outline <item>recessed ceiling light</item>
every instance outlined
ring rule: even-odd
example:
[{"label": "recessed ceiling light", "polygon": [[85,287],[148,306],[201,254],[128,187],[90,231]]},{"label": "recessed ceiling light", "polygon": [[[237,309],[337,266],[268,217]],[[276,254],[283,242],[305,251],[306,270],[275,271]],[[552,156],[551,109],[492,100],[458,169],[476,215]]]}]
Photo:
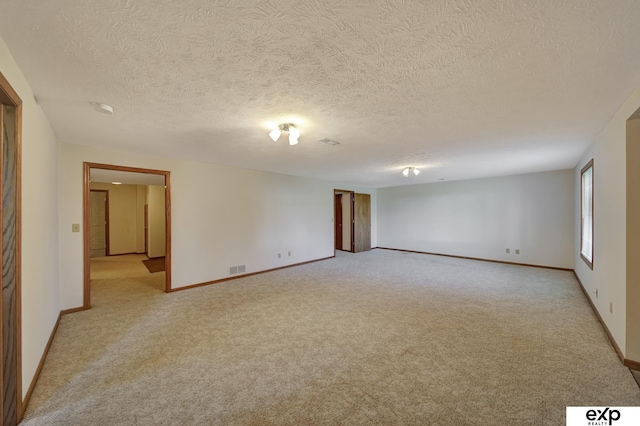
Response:
[{"label": "recessed ceiling light", "polygon": [[110,115],[111,114],[113,114],[114,110],[112,106],[107,104],[101,103],[97,103],[96,106],[96,110],[99,112]]},{"label": "recessed ceiling light", "polygon": [[110,182],[114,185],[120,185],[123,183],[121,182]]}]

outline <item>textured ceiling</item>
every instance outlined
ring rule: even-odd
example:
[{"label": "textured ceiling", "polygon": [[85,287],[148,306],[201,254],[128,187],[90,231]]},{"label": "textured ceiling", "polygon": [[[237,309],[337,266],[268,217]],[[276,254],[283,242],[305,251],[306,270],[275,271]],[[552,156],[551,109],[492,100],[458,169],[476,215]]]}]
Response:
[{"label": "textured ceiling", "polygon": [[[590,142],[640,82],[640,9],[636,0],[529,0],[520,2],[455,0],[427,1],[360,0],[256,1],[224,0],[96,0],[78,1],[4,0],[0,4],[0,33],[23,71],[61,141],[78,144],[99,145],[173,157],[381,187],[413,183],[502,175],[573,167]],[[269,123],[294,122],[301,131],[300,145],[289,147],[285,137],[275,144],[267,136]],[[116,109],[112,116],[96,113],[92,102],[107,102]],[[412,165],[424,169],[418,177],[402,178],[401,168]],[[324,137],[340,142],[335,147],[318,141]]]}]

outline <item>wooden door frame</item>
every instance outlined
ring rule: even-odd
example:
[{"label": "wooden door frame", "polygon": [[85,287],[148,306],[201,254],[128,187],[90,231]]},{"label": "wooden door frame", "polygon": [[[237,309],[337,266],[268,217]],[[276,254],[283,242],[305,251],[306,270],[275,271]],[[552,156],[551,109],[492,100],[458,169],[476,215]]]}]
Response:
[{"label": "wooden door frame", "polygon": [[[104,190],[90,189],[90,192],[105,192],[105,255],[108,256],[110,255],[110,248],[109,225],[109,190]],[[89,231],[90,233],[90,228]]]},{"label": "wooden door frame", "polygon": [[[15,231],[15,290],[16,304],[15,308],[16,320],[16,408],[17,423],[21,422],[23,415],[22,382],[22,349],[21,278],[22,216],[22,199],[21,195],[22,167],[22,101],[1,72],[0,75],[0,103],[16,107],[16,127],[15,131],[16,153],[16,196],[15,200],[16,206]],[[0,371],[4,371],[4,349],[1,334],[0,336],[0,354],[2,361],[0,361]],[[0,413],[4,414],[3,403],[4,399],[3,390],[0,388]],[[0,292],[0,318],[4,318],[2,297]],[[4,387],[4,379],[0,373],[2,388]],[[0,266],[2,263],[2,250],[0,250]],[[0,289],[2,289],[2,278],[0,274]],[[0,223],[2,223],[2,217],[0,208]]]},{"label": "wooden door frame", "polygon": [[[350,213],[349,217],[350,235],[350,245],[349,250],[344,250],[344,245],[342,245],[342,251],[354,252],[355,247],[354,230],[354,205],[355,191],[346,190],[338,189],[334,189],[333,193],[334,193],[333,201],[334,205],[334,217],[335,215],[335,195],[339,193],[349,193]],[[334,219],[334,255],[336,250],[335,247],[335,216]],[[344,215],[343,217],[343,225],[344,223]]]},{"label": "wooden door frame", "polygon": [[165,180],[165,268],[166,272],[165,279],[165,292],[171,292],[171,218],[170,175],[169,171],[106,164],[86,162],[83,162],[83,226],[84,230],[83,239],[84,274],[83,295],[83,309],[91,309],[90,286],[90,219],[89,215],[90,207],[90,173],[91,169],[97,169],[141,173],[148,174],[163,175]]},{"label": "wooden door frame", "polygon": [[[334,250],[343,250],[343,240],[344,242],[343,233],[344,233],[343,226],[343,209],[342,202],[343,194],[341,193],[338,194],[334,193]],[[338,218],[340,219],[338,222]]]}]

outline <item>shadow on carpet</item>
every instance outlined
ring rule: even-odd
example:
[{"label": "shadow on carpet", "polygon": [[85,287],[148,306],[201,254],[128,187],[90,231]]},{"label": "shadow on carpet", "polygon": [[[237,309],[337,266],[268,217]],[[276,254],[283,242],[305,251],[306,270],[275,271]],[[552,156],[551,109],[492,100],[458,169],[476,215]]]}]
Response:
[{"label": "shadow on carpet", "polygon": [[141,260],[150,273],[153,273],[165,271],[165,257],[157,257],[159,258],[154,258],[145,260]]}]

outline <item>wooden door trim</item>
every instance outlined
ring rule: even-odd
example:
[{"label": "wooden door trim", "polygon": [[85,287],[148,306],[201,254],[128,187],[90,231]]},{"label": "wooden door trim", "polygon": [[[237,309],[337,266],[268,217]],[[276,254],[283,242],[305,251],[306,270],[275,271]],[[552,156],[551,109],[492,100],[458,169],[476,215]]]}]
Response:
[{"label": "wooden door trim", "polygon": [[89,162],[83,162],[83,261],[83,309],[91,309],[90,294],[90,235],[89,231],[90,225],[89,209],[90,197],[90,173],[91,169],[97,169],[163,175],[165,179],[165,266],[166,273],[165,276],[165,292],[171,292],[171,209],[170,186],[170,172],[162,170],[133,167]]},{"label": "wooden door trim", "polygon": [[17,93],[11,86],[8,81],[0,71],[0,103],[18,107],[22,107],[22,102],[20,98]]},{"label": "wooden door trim", "polygon": [[350,228],[351,230],[350,234],[351,240],[350,239],[351,252],[354,253],[356,252],[355,243],[355,236],[356,238],[355,231],[355,192],[351,192],[350,197]]},{"label": "wooden door trim", "polygon": [[105,255],[110,257],[110,243],[109,230],[110,232],[109,223],[109,190],[104,190],[90,189],[90,192],[104,192],[105,194],[105,246],[106,244],[105,251]]},{"label": "wooden door trim", "polygon": [[17,364],[16,377],[16,402],[17,424],[22,420],[24,406],[22,396],[22,315],[21,303],[22,251],[22,163],[22,101],[18,95],[0,71],[0,103],[16,107],[16,127],[15,131],[16,153],[16,207],[15,230],[16,234],[15,245],[15,281],[16,303],[15,309],[16,315],[16,360]]},{"label": "wooden door trim", "polygon": [[343,216],[342,212],[343,208],[342,202],[343,195],[342,193],[338,194],[334,194],[334,250],[343,250],[343,236],[344,232],[343,227]]}]

